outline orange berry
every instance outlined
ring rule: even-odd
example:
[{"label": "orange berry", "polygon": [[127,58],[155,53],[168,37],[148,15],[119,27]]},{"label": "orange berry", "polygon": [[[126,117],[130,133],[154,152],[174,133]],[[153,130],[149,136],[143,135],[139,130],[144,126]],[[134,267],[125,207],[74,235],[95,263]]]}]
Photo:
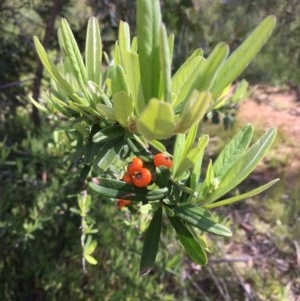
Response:
[{"label": "orange berry", "polygon": [[164,166],[168,168],[171,168],[172,166],[172,161],[170,157],[162,153],[159,153],[155,155],[153,159],[155,167]]},{"label": "orange berry", "polygon": [[143,168],[143,162],[140,158],[136,157],[132,159],[131,163],[128,164],[127,168],[127,172],[131,175],[133,175],[138,172]]},{"label": "orange berry", "polygon": [[128,173],[125,173],[122,178],[122,181],[126,182],[124,183],[132,184],[133,180],[132,176]]},{"label": "orange berry", "polygon": [[117,205],[118,209],[122,209],[122,208],[131,204],[131,201],[129,200],[122,199],[118,199],[117,201]]},{"label": "orange berry", "polygon": [[135,187],[141,187],[139,188],[145,187],[149,185],[152,179],[152,175],[150,171],[146,168],[142,168],[141,170],[137,172],[133,178],[133,185],[137,186]]}]

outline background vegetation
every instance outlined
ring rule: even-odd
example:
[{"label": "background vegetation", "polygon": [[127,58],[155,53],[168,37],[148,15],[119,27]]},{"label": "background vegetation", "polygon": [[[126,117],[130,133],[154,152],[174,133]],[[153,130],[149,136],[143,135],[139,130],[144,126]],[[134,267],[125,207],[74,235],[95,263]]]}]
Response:
[{"label": "background vegetation", "polygon": [[[134,32],[135,0],[106,1],[94,0],[81,1],[1,0],[0,5],[0,220],[1,257],[0,262],[0,300],[152,300],[293,300],[291,296],[299,294],[300,281],[299,276],[299,230],[296,226],[299,221],[299,183],[288,187],[289,177],[283,177],[281,184],[261,197],[231,207],[218,213],[223,217],[233,218],[232,229],[237,234],[235,241],[223,240],[212,246],[214,252],[209,265],[203,268],[194,265],[184,256],[181,248],[174,244],[172,235],[164,235],[162,242],[169,252],[160,251],[155,270],[148,278],[138,279],[138,263],[147,216],[141,218],[131,211],[118,211],[113,203],[94,197],[90,214],[98,231],[95,235],[98,245],[95,256],[99,262],[97,266],[88,266],[88,272],[83,274],[81,260],[80,230],[81,220],[70,208],[77,208],[77,193],[81,191],[83,183],[78,180],[76,167],[70,165],[67,157],[70,146],[62,133],[53,132],[60,121],[52,116],[47,116],[36,110],[28,103],[30,93],[37,99],[49,84],[39,63],[33,47],[32,36],[37,34],[56,59],[57,40],[55,29],[60,17],[66,17],[75,33],[78,41],[83,44],[87,20],[90,15],[96,15],[101,25],[105,49],[109,53],[116,35],[119,19],[126,19]],[[250,1],[210,1],[172,0],[161,1],[163,16],[169,30],[176,34],[176,58],[177,66],[194,48],[201,47],[207,54],[217,42],[224,40],[234,49],[266,14],[275,14],[279,21],[276,32],[243,76],[252,84],[261,83],[274,84],[298,89],[300,78],[300,55],[298,43],[300,35],[300,4],[298,0],[275,1],[264,0]],[[284,165],[285,161],[278,162],[271,152],[266,171],[277,176],[280,163]],[[235,130],[224,132],[222,127],[217,128],[206,124],[204,130],[219,134],[223,132],[221,140],[225,141]],[[221,145],[211,149],[211,157],[216,154]],[[279,135],[278,143],[285,143],[287,138]],[[245,185],[256,185],[253,179]]]}]

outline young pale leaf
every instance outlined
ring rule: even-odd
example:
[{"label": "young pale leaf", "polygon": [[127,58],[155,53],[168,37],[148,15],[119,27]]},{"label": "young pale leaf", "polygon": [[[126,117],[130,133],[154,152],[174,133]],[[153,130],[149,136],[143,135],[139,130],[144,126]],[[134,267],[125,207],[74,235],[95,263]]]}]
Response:
[{"label": "young pale leaf", "polygon": [[145,104],[143,96],[141,92],[141,85],[140,74],[139,59],[138,55],[136,53],[129,51],[127,51],[121,56],[124,57],[123,66],[126,76],[130,95],[133,100],[136,112],[139,114],[144,108]]},{"label": "young pale leaf", "polygon": [[126,92],[122,91],[113,95],[113,106],[115,117],[115,118],[123,127],[128,128],[129,124],[129,122],[133,114],[134,109],[132,100]]},{"label": "young pale leaf", "polygon": [[108,73],[111,80],[111,87],[113,97],[116,93],[122,92],[124,92],[128,93],[128,88],[127,79],[125,73],[123,69],[120,65],[115,65],[110,67]]},{"label": "young pale leaf", "polygon": [[121,60],[125,59],[122,57],[125,52],[130,50],[130,31],[128,23],[121,21],[120,20],[118,36],[118,41],[120,50]]},{"label": "young pale leaf", "polygon": [[173,107],[179,106],[183,103],[189,94],[193,89],[196,85],[196,80],[200,66],[204,61],[203,57],[199,56],[195,56],[183,64],[175,74],[172,78],[172,92],[178,96],[173,103]]},{"label": "young pale leaf", "polygon": [[54,65],[49,59],[45,50],[40,42],[36,36],[33,37],[36,50],[41,61],[43,65],[53,80],[64,90],[66,94],[71,95],[74,93],[73,89],[70,85],[60,73],[56,67]]},{"label": "young pale leaf", "polygon": [[161,76],[163,93],[163,98],[166,102],[170,103],[172,99],[171,94],[171,60],[170,55],[169,44],[166,29],[164,25],[164,24],[161,25],[160,36],[160,55],[161,69],[162,73]]},{"label": "young pale leaf", "polygon": [[223,90],[227,86],[231,83],[243,72],[250,62],[260,50],[264,44],[271,34],[275,26],[276,22],[275,16],[269,16],[264,19],[245,41],[238,47],[226,61],[221,68],[215,80],[211,90],[210,91],[215,99]]},{"label": "young pale leaf", "polygon": [[61,34],[62,39],[59,40],[64,42],[62,46],[71,64],[72,69],[75,76],[83,92],[87,91],[86,90],[87,77],[86,70],[81,54],[76,41],[68,23],[66,19],[62,19],[59,34]]},{"label": "young pale leaf", "polygon": [[203,206],[208,209],[216,208],[222,206],[228,205],[251,197],[256,195],[264,191],[279,181],[279,179],[274,179],[268,183],[250,191],[246,193],[242,194],[223,200],[214,203],[206,204]]},{"label": "young pale leaf", "polygon": [[162,143],[157,140],[151,140],[147,142],[149,143],[149,145],[153,147],[155,149],[162,153],[165,153],[166,152],[166,148]]},{"label": "young pale leaf", "polygon": [[84,257],[88,263],[95,265],[97,264],[97,260],[93,257],[90,255],[84,254]]},{"label": "young pale leaf", "polygon": [[161,207],[156,210],[148,228],[144,239],[144,242],[142,251],[142,255],[140,263],[140,276],[143,276],[148,274],[151,270],[155,261],[158,250],[159,243],[161,231],[162,221],[162,207]]},{"label": "young pale leaf", "polygon": [[250,142],[252,137],[253,131],[253,126],[249,124],[241,129],[224,148],[219,155],[213,165],[214,176],[218,178],[222,178],[222,177],[233,164],[242,157],[248,148]]},{"label": "young pale leaf", "polygon": [[115,116],[113,108],[110,107],[106,105],[100,103],[96,105],[96,111],[99,113],[102,118],[110,120],[115,121]]},{"label": "young pale leaf", "polygon": [[[184,155],[183,155],[181,160],[176,169],[173,173],[174,174],[174,178],[179,178],[181,175],[195,164],[197,164],[198,160],[202,160],[203,152],[207,145],[209,140],[209,136],[207,135],[203,135],[199,140],[196,146],[190,150]],[[175,168],[174,164],[173,166],[173,170]]]},{"label": "young pale leaf", "polygon": [[171,137],[174,133],[174,113],[171,104],[153,98],[149,102],[147,106],[142,113],[139,118],[137,122],[137,128],[138,132],[150,140],[155,139],[166,139]]},{"label": "young pale leaf", "polygon": [[85,53],[85,61],[86,67],[87,79],[92,81],[99,85],[100,85],[101,77],[102,52],[102,45],[99,26],[97,18],[91,17],[88,22],[86,38]]},{"label": "young pale leaf", "polygon": [[160,41],[160,33],[161,17],[160,4],[159,0],[137,0],[137,28],[138,50],[140,67],[141,81],[144,98],[146,105],[151,98],[159,97],[160,73],[160,53],[159,49]]},{"label": "young pale leaf", "polygon": [[209,106],[210,101],[211,97],[210,93],[206,92],[200,92],[196,90],[194,90],[190,95],[181,113],[180,118],[177,124],[176,125],[176,132],[180,133],[184,133],[190,129],[194,124],[198,124],[200,121],[204,116]]},{"label": "young pale leaf", "polygon": [[220,198],[239,184],[252,172],[264,156],[270,147],[274,140],[276,135],[276,128],[270,128],[255,144],[251,146],[247,152],[237,161],[230,167],[220,180],[220,184],[218,188],[209,196],[208,201],[212,202]]},{"label": "young pale leaf", "polygon": [[184,223],[181,219],[175,216],[168,216],[169,219],[176,232],[178,237],[188,256],[196,263],[200,265],[204,265],[207,264],[208,259],[206,254],[202,245],[192,233],[189,229]]},{"label": "young pale leaf", "polygon": [[176,216],[195,227],[199,228],[201,230],[217,235],[221,236],[228,237],[232,236],[232,232],[229,229],[222,225],[215,222],[211,219],[210,220],[208,212],[204,209],[190,204],[185,204],[187,205],[183,205],[175,207],[174,211],[175,215]]},{"label": "young pale leaf", "polygon": [[223,43],[219,43],[214,49],[207,59],[201,66],[199,70],[198,77],[198,81],[196,85],[196,89],[200,91],[202,91],[209,90],[216,77],[218,72],[223,64],[228,55],[229,51],[229,48],[227,44]]},{"label": "young pale leaf", "polygon": [[186,135],[184,134],[177,134],[174,146],[173,161],[172,176],[175,177],[175,174],[181,161],[184,154],[185,144],[186,139]]}]

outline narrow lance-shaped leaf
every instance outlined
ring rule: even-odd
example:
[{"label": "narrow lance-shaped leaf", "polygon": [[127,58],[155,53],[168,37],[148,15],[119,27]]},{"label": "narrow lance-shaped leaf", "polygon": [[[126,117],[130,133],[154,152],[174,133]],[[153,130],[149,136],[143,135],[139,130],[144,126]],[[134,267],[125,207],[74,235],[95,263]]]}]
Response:
[{"label": "narrow lance-shaped leaf", "polygon": [[49,59],[47,54],[45,50],[36,36],[33,37],[36,50],[43,65],[51,77],[58,85],[62,87],[66,94],[72,95],[74,92],[72,88],[62,75],[60,73],[56,67]]},{"label": "narrow lance-shaped leaf", "polygon": [[162,85],[161,85],[163,92],[163,100],[170,103],[172,98],[171,95],[171,60],[170,56],[169,43],[165,26],[162,23],[161,27],[160,36],[160,52],[161,72],[161,77]]},{"label": "narrow lance-shaped leaf", "polygon": [[176,178],[180,177],[183,173],[193,166],[202,156],[203,152],[207,145],[209,140],[209,136],[207,135],[203,135],[199,140],[196,146],[190,150],[183,156],[175,172],[174,177]]},{"label": "narrow lance-shaped leaf", "polygon": [[241,200],[244,200],[254,196],[264,191],[272,186],[280,180],[278,179],[274,179],[268,183],[250,191],[227,199],[218,201],[213,203],[207,204],[204,205],[204,208],[210,209],[231,204],[237,202]]},{"label": "narrow lance-shaped leaf", "polygon": [[62,37],[62,39],[60,39],[60,42],[63,42],[63,50],[66,51],[66,55],[67,55],[69,59],[75,76],[81,88],[84,93],[86,92],[86,88],[87,78],[86,71],[82,57],[76,41],[72,32],[66,19],[62,19],[60,28],[59,33]]},{"label": "narrow lance-shaped leaf", "polygon": [[212,88],[211,92],[214,98],[215,98],[231,83],[243,72],[250,62],[260,50],[264,44],[271,34],[275,26],[276,22],[275,16],[269,16],[264,19],[245,41],[238,47],[226,61],[219,72]]},{"label": "narrow lance-shaped leaf", "polygon": [[197,79],[197,83],[195,88],[200,91],[209,90],[217,75],[224,62],[227,57],[229,52],[229,48],[227,44],[223,43],[219,43],[214,49],[207,59],[201,66],[198,73]]},{"label": "narrow lance-shaped leaf", "polygon": [[231,140],[224,148],[219,155],[213,165],[213,169],[215,177],[220,178],[236,161],[242,157],[248,148],[250,142],[253,134],[253,129],[252,125],[248,124],[241,129]]},{"label": "narrow lance-shaped leaf", "polygon": [[123,69],[120,65],[114,65],[109,68],[108,75],[110,77],[111,81],[111,87],[113,97],[115,93],[124,92],[128,93],[128,86],[126,76]]},{"label": "narrow lance-shaped leaf", "polygon": [[101,77],[102,52],[102,45],[99,26],[97,19],[94,17],[90,17],[88,24],[86,37],[85,54],[85,61],[86,67],[87,79],[92,81],[99,85],[100,85]]},{"label": "narrow lance-shaped leaf", "polygon": [[177,124],[176,125],[176,132],[181,133],[183,133],[189,130],[194,124],[198,124],[204,116],[209,106],[210,101],[211,97],[210,93],[204,91],[200,92],[196,90],[194,90],[190,95],[181,113],[180,118]]},{"label": "narrow lance-shaped leaf", "polygon": [[176,232],[178,237],[188,256],[196,263],[200,265],[204,265],[207,264],[207,256],[202,245],[192,233],[184,223],[181,219],[175,216],[168,216],[169,219],[172,225]]},{"label": "narrow lance-shaped leaf", "polygon": [[142,255],[140,263],[140,276],[143,276],[148,274],[151,270],[155,261],[158,250],[159,243],[161,231],[162,221],[162,207],[161,207],[156,210],[148,228],[144,239],[144,242],[142,251]]},{"label": "narrow lance-shaped leaf", "polygon": [[177,206],[174,210],[175,215],[191,225],[200,229],[207,232],[217,235],[227,237],[231,237],[232,233],[229,229],[222,225],[215,222],[209,217],[209,213],[204,209],[191,204],[187,204],[185,205]]},{"label": "narrow lance-shaped leaf", "polygon": [[270,147],[274,140],[276,135],[276,128],[270,128],[255,144],[251,146],[247,152],[235,163],[231,167],[220,179],[220,184],[218,188],[214,193],[209,196],[208,202],[212,202],[220,198],[239,184],[252,172],[264,156]]},{"label": "narrow lance-shaped leaf", "polygon": [[197,56],[192,58],[182,66],[175,74],[172,78],[172,92],[176,94],[177,96],[176,100],[172,103],[174,107],[181,106],[184,102],[189,94],[193,89],[196,85],[198,72],[201,65],[204,61],[203,57]]},{"label": "narrow lance-shaped leaf", "polygon": [[154,97],[159,97],[160,71],[160,55],[159,51],[161,16],[159,0],[137,0],[137,27],[138,49],[140,68],[141,80],[143,93],[146,105],[150,99]]}]

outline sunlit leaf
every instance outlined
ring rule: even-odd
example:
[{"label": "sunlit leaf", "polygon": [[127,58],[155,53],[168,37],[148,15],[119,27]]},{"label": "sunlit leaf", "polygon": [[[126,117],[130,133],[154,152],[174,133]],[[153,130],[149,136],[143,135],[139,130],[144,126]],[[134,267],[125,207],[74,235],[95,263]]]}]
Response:
[{"label": "sunlit leaf", "polygon": [[132,117],[134,109],[132,100],[126,92],[122,91],[113,95],[113,106],[115,117],[115,118],[123,127],[127,128],[129,125],[130,118]]},{"label": "sunlit leaf", "polygon": [[227,86],[235,80],[245,69],[250,62],[252,60],[262,47],[271,34],[275,26],[276,22],[275,16],[269,16],[264,19],[250,35],[232,54],[226,61],[223,65],[216,78],[214,82],[211,92],[214,98]]},{"label": "sunlit leaf", "polygon": [[200,92],[196,90],[194,90],[190,95],[182,111],[178,122],[176,125],[176,132],[181,133],[183,133],[187,131],[195,124],[199,123],[200,121],[204,116],[209,106],[210,101],[211,97],[210,93],[206,92]]},{"label": "sunlit leaf", "polygon": [[207,204],[204,205],[205,208],[209,209],[216,208],[222,206],[228,205],[254,196],[264,191],[272,186],[280,180],[278,179],[274,179],[268,183],[250,191],[242,194],[237,195],[233,197],[223,200],[218,201],[213,203]]},{"label": "sunlit leaf", "polygon": [[170,103],[172,98],[171,95],[171,61],[170,54],[169,43],[165,26],[162,23],[160,33],[160,52],[161,72],[162,85],[163,93],[162,93],[164,101],[165,101]]},{"label": "sunlit leaf", "polygon": [[250,142],[252,137],[253,131],[253,126],[249,124],[241,129],[231,140],[224,148],[218,156],[216,160],[213,165],[213,169],[215,177],[220,178],[238,159],[242,157],[248,148]]},{"label": "sunlit leaf", "polygon": [[101,80],[101,75],[102,53],[102,45],[99,26],[98,21],[96,17],[91,17],[88,23],[86,36],[85,55],[85,61],[86,67],[87,79],[92,81],[99,85]]},{"label": "sunlit leaf", "polygon": [[138,132],[145,136],[148,140],[157,139],[166,139],[171,137],[174,133],[174,115],[172,107],[170,104],[153,98],[149,102],[147,106],[142,113],[139,118],[137,122],[137,126]]},{"label": "sunlit leaf", "polygon": [[161,13],[159,0],[139,0],[137,3],[137,30],[138,48],[140,67],[141,80],[143,93],[146,105],[151,98],[155,98],[159,96],[160,72],[160,54],[159,50],[160,38]]},{"label": "sunlit leaf", "polygon": [[216,200],[228,192],[242,182],[255,168],[264,156],[270,147],[274,140],[277,132],[275,128],[270,128],[255,144],[251,146],[247,152],[235,163],[230,167],[220,180],[220,184],[217,190],[209,196],[208,201],[212,202]]}]

